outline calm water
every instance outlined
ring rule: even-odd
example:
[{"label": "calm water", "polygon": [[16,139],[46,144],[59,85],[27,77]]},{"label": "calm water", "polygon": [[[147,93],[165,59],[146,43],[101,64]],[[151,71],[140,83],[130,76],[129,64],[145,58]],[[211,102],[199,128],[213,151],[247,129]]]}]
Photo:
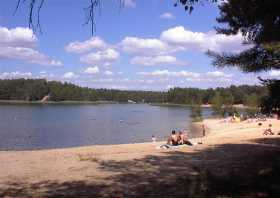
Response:
[{"label": "calm water", "polygon": [[[190,109],[186,107],[170,107],[154,106],[143,104],[115,104],[93,105],[75,105],[71,104],[63,105],[49,104],[15,105],[17,104],[5,105],[0,104],[0,150],[25,150],[40,149],[57,148],[103,144],[113,144],[130,143],[151,141],[151,136],[154,135],[159,139],[163,139],[169,134],[172,129],[188,129],[190,118]],[[212,113],[206,107],[203,111],[203,116],[208,116]],[[200,134],[188,134],[193,137],[201,135]]]}]

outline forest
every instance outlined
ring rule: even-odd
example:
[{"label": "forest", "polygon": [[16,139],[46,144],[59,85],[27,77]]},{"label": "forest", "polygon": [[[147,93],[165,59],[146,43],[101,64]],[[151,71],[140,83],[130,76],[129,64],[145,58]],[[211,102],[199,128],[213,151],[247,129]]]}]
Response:
[{"label": "forest", "polygon": [[166,91],[143,91],[104,89],[96,89],[84,87],[80,87],[71,83],[54,81],[48,81],[44,79],[4,79],[0,81],[0,100],[11,100],[34,101],[40,101],[44,96],[48,95],[50,101],[103,101],[126,102],[130,100],[140,103],[167,103],[192,105],[197,104],[210,104],[219,102],[226,105],[237,104],[245,104],[251,106],[256,106],[261,101],[259,100],[267,95],[267,88],[264,86],[251,86],[247,85],[237,86],[232,85],[232,86],[225,88],[211,88],[207,89],[189,88],[173,88]]}]

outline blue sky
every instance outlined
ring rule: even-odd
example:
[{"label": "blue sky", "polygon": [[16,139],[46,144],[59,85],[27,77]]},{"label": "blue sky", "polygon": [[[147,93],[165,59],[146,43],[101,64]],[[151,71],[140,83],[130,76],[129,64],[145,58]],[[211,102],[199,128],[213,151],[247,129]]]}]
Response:
[{"label": "blue sky", "polygon": [[211,64],[211,59],[204,54],[209,49],[216,51],[238,52],[248,47],[242,45],[242,35],[228,37],[221,35],[216,35],[213,27],[218,25],[215,20],[219,13],[216,5],[208,4],[197,7],[191,15],[187,14],[182,7],[174,7],[172,1],[156,0],[124,0],[124,6],[120,8],[119,1],[115,0],[102,1],[100,11],[96,13],[96,32],[92,37],[89,25],[84,25],[86,15],[83,10],[88,4],[89,0],[46,0],[41,12],[42,35],[28,28],[28,4],[24,3],[13,17],[13,13],[17,0],[5,0],[0,3],[0,78],[44,78],[52,80],[68,81],[78,85],[97,88],[135,89],[148,90],[165,90],[172,87],[196,87],[203,88],[244,84],[258,84],[257,76],[270,76],[275,77],[280,76],[279,72],[275,71],[259,74],[244,74],[236,69],[216,69]]}]

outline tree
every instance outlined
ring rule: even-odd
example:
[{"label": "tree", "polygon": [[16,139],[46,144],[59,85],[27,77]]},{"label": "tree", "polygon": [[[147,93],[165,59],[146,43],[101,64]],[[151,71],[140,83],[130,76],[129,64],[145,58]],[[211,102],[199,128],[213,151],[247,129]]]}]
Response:
[{"label": "tree", "polygon": [[279,115],[280,115],[280,80],[262,80],[263,84],[267,86],[268,90],[268,95],[264,97],[263,98],[261,102],[261,108],[262,112],[269,114],[271,113],[275,113]]},{"label": "tree", "polygon": [[219,92],[216,92],[215,96],[213,98],[211,103],[214,116],[215,115],[222,115],[223,113],[223,100]]},{"label": "tree", "polygon": [[191,117],[193,122],[198,122],[202,121],[202,113],[201,106],[199,105],[192,105],[191,108],[191,113],[190,117]]},{"label": "tree", "polygon": [[[181,4],[184,7],[185,11],[189,12],[191,14],[194,9],[195,5],[198,3],[208,2],[217,3],[218,1],[219,0],[177,0],[174,5],[175,7],[179,5],[177,4]],[[221,0],[219,1],[224,1],[225,0]]]},{"label": "tree", "polygon": [[[14,13],[14,15],[22,4],[28,4],[28,20],[29,28],[31,28],[36,32],[37,29],[40,33],[42,32],[41,28],[40,17],[40,13],[46,1],[44,0],[17,0],[16,7]],[[84,24],[86,25],[90,24],[91,26],[91,34],[93,35],[95,31],[95,15],[98,8],[100,8],[101,4],[101,0],[88,0],[88,6],[84,8],[84,11],[86,15],[86,19]],[[121,7],[124,6],[125,2],[124,0],[118,0]]]},{"label": "tree", "polygon": [[255,94],[248,95],[246,98],[246,103],[245,103],[248,108],[246,110],[247,114],[251,115],[251,116],[255,115],[258,111],[258,108],[260,104],[260,98],[258,98],[258,96],[254,93]]},{"label": "tree", "polygon": [[235,35],[241,32],[245,39],[245,43],[252,45],[252,47],[240,53],[233,54],[229,53],[224,53],[220,54],[213,52],[207,52],[213,59],[213,64],[218,67],[233,66],[237,67],[246,72],[256,72],[273,69],[280,69],[280,19],[279,21],[280,13],[279,11],[280,7],[280,1],[270,0],[229,0],[228,2],[224,3],[219,6],[220,12],[220,17],[216,20],[225,26],[216,28],[217,32],[228,35]]},{"label": "tree", "polygon": [[246,103],[245,103],[248,107],[252,108],[256,108],[258,107],[260,102],[259,103],[259,99],[257,95],[255,94],[250,94],[252,95],[248,95],[246,98]]},{"label": "tree", "polygon": [[[232,66],[240,69],[245,72],[256,72],[267,71],[273,69],[279,70],[280,68],[280,1],[274,0],[228,0],[228,2],[219,6],[220,12],[220,17],[216,20],[222,24],[226,24],[221,28],[216,28],[219,33],[230,35],[235,35],[241,32],[245,38],[247,44],[251,44],[252,47],[240,53],[223,53],[219,54],[214,52],[207,52],[213,59],[213,65],[220,67]],[[269,88],[269,95],[264,98],[262,106],[263,112],[271,112],[278,111],[280,100],[277,96],[280,85],[280,81],[276,80],[268,80],[263,83]]]},{"label": "tree", "polygon": [[[122,102],[127,102],[128,100],[132,100],[136,102],[155,103],[174,103],[185,104],[195,106],[200,106],[202,102],[207,104],[212,102],[214,97],[215,96],[219,95],[221,103],[225,106],[232,106],[234,93],[231,88],[225,88],[207,89],[207,90],[195,88],[175,88],[171,89],[166,92],[146,91],[130,91],[106,89],[96,89],[84,87],[80,87],[70,83],[65,83],[54,81],[47,81],[43,79],[11,79],[13,80],[6,79],[0,80],[0,100],[17,100],[36,101],[41,100],[44,96],[49,95],[51,101],[62,101],[66,100],[79,101],[95,101],[102,100]],[[239,86],[234,88],[239,91],[246,98],[253,94],[259,98],[260,98],[261,94],[266,92],[264,88],[259,86]],[[194,109],[196,113],[199,111]]]}]

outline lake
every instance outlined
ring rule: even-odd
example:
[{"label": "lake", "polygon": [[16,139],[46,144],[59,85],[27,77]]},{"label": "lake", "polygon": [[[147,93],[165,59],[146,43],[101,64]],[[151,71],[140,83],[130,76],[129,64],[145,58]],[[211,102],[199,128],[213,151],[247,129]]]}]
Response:
[{"label": "lake", "polygon": [[[172,129],[178,130],[183,129],[188,129],[190,122],[190,108],[178,106],[154,106],[146,104],[102,104],[98,105],[88,104],[0,104],[0,150],[28,150],[41,149],[60,148],[91,145],[116,144],[146,142],[151,141],[151,136],[154,135],[160,140],[166,139]],[[203,116],[207,117],[211,115],[211,110],[208,108],[202,108]],[[197,137],[202,134],[194,134],[190,132],[189,137]]]}]

